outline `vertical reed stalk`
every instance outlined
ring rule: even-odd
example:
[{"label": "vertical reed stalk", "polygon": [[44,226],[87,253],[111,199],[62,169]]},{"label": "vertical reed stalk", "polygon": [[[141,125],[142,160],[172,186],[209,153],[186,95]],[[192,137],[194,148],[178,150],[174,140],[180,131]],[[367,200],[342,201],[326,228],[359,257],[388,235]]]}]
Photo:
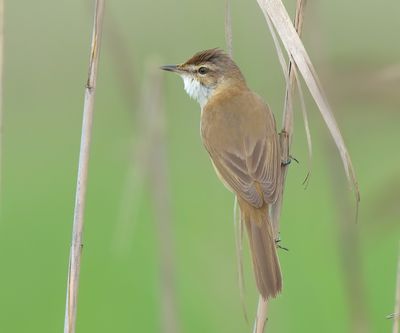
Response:
[{"label": "vertical reed stalk", "polygon": [[[240,216],[240,212],[237,214],[239,210],[237,203],[237,195],[234,198],[234,212],[233,216],[235,233],[235,239],[237,266],[238,280],[240,292],[240,297],[243,311],[246,323],[249,323],[246,304],[245,303],[245,295],[244,297],[245,289],[243,267],[243,225]],[[227,52],[229,56],[233,59],[233,40],[232,25],[231,4],[231,0],[225,0],[225,37]]]},{"label": "vertical reed stalk", "polygon": [[3,129],[3,98],[4,94],[3,90],[4,84],[3,80],[4,54],[4,0],[0,0],[0,219],[1,217],[1,203],[2,181],[2,163]]},{"label": "vertical reed stalk", "polygon": [[71,247],[70,251],[66,300],[65,320],[64,325],[64,333],[74,333],[76,326],[77,304],[81,256],[83,243],[82,242],[84,219],[84,213],[87,184],[88,168],[91,138],[96,85],[101,39],[102,25],[103,21],[105,0],[96,0],[90,55],[88,77],[86,85],[84,102],[81,140],[78,171],[76,193],[74,216]]},{"label": "vertical reed stalk", "polygon": [[[295,71],[296,65],[290,59],[285,77],[286,79],[285,104],[283,114],[283,127],[280,136],[282,151],[282,158],[285,162],[290,160],[290,147],[292,140],[294,126],[293,105],[293,96],[296,82]],[[282,183],[280,184],[279,195],[277,201],[272,210],[272,218],[274,229],[274,235],[275,239],[279,239],[279,227],[280,213],[282,205],[284,188],[288,165],[282,165]],[[260,333],[264,332],[265,326],[268,319],[268,301],[264,301],[260,295],[259,299],[256,319],[254,325],[253,333]],[[294,26],[298,35],[301,36],[306,0],[297,0]],[[278,54],[281,54],[279,47],[276,43]],[[281,59],[281,64],[285,63]]]},{"label": "vertical reed stalk", "polygon": [[232,26],[231,5],[231,0],[225,0],[225,36],[226,42],[227,52],[232,59],[233,57],[233,41]]},{"label": "vertical reed stalk", "polygon": [[261,295],[260,294],[259,298],[257,310],[257,314],[255,320],[253,329],[253,333],[263,333],[267,322],[268,320],[268,301],[264,301]]},{"label": "vertical reed stalk", "polygon": [[[285,101],[282,122],[282,129],[280,136],[282,151],[282,158],[285,162],[290,160],[290,146],[291,146],[294,128],[293,98],[296,80],[296,66],[290,58],[287,70],[287,78],[285,96]],[[283,177],[279,196],[273,208],[273,212],[274,216],[273,220],[275,237],[277,237],[279,232],[279,227],[280,215],[283,199],[283,194],[285,186],[285,182],[289,164],[283,164],[281,167]],[[302,32],[306,0],[297,0],[294,26],[300,38]]]},{"label": "vertical reed stalk", "polygon": [[[310,93],[314,100],[337,147],[341,157],[345,173],[349,183],[350,183],[356,200],[356,218],[360,199],[360,194],[357,180],[350,156],[339,128],[324,93],[315,69],[307,52],[294,26],[291,22],[289,15],[281,0],[257,0],[273,36],[275,36],[274,28],[278,34],[289,57],[289,60],[295,63],[307,86]],[[281,51],[280,45],[277,45],[278,55],[280,55]],[[286,79],[286,67],[284,71]],[[272,25],[274,29],[271,29]]]},{"label": "vertical reed stalk", "polygon": [[397,276],[396,289],[395,302],[395,306],[393,316],[393,333],[399,333],[400,331],[400,252],[398,258]]},{"label": "vertical reed stalk", "polygon": [[147,107],[144,111],[148,118],[151,126],[151,144],[149,154],[149,172],[150,188],[155,216],[156,222],[160,271],[160,279],[161,293],[160,297],[161,305],[161,332],[166,333],[180,333],[176,308],[175,289],[175,271],[172,228],[171,193],[169,185],[168,170],[167,147],[165,112],[163,106],[163,89],[161,72],[157,66],[151,65],[148,71],[147,99],[146,103]]}]

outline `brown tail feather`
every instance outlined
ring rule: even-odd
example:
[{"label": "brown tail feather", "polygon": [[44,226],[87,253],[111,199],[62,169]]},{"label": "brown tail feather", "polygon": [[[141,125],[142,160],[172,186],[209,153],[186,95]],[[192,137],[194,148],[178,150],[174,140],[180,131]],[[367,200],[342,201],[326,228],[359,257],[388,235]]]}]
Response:
[{"label": "brown tail feather", "polygon": [[277,258],[276,246],[269,217],[268,205],[264,204],[261,208],[255,208],[239,199],[239,203],[242,214],[242,223],[245,223],[247,230],[252,258],[255,277],[257,286],[260,293],[264,299],[276,297],[282,288],[282,277],[278,257]]}]

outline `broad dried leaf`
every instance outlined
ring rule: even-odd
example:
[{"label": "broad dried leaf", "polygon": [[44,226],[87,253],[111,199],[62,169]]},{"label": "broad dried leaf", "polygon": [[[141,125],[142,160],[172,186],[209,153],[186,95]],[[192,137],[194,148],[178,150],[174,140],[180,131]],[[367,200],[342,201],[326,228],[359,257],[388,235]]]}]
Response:
[{"label": "broad dried leaf", "polygon": [[288,82],[288,73],[287,68],[288,68],[282,49],[279,40],[276,35],[275,30],[271,21],[269,17],[265,16],[266,21],[270,31],[276,50],[281,67],[285,78],[285,82]]},{"label": "broad dried leaf", "polygon": [[271,20],[290,58],[292,58],[301,73],[306,84],[317,105],[324,120],[333,138],[341,156],[346,175],[353,188],[358,206],[360,198],[358,186],[353,166],[348,152],[337,124],[321,88],[318,77],[303,44],[296,31],[284,6],[281,0],[257,0],[257,1],[265,16],[267,21]]}]

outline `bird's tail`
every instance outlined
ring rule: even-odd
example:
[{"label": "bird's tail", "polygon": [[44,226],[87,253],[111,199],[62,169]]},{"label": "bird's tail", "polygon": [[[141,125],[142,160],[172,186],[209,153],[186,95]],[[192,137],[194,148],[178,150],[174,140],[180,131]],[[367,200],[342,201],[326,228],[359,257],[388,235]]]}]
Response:
[{"label": "bird's tail", "polygon": [[268,204],[264,204],[261,208],[255,208],[244,201],[239,199],[239,204],[241,212],[242,223],[245,223],[248,235],[256,283],[260,294],[265,300],[272,297],[276,297],[282,288],[282,277],[276,249],[276,245],[273,233],[272,225],[270,221],[269,214]]}]

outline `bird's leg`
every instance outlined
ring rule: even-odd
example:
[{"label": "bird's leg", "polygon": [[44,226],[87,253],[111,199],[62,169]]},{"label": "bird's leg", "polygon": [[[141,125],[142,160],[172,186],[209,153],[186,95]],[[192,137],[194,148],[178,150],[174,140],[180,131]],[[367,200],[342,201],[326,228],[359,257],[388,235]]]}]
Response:
[{"label": "bird's leg", "polygon": [[298,165],[299,163],[299,162],[296,158],[291,155],[288,155],[288,158],[286,160],[282,160],[282,162],[281,162],[283,166],[287,166],[287,165],[291,164],[292,160],[294,160]]},{"label": "bird's leg", "polygon": [[289,249],[286,247],[284,247],[278,244],[277,246],[278,248],[286,251],[289,252]]},{"label": "bird's leg", "polygon": [[287,251],[289,251],[289,249],[280,245],[281,240],[279,235],[278,237],[275,241],[276,246],[281,249]]}]

